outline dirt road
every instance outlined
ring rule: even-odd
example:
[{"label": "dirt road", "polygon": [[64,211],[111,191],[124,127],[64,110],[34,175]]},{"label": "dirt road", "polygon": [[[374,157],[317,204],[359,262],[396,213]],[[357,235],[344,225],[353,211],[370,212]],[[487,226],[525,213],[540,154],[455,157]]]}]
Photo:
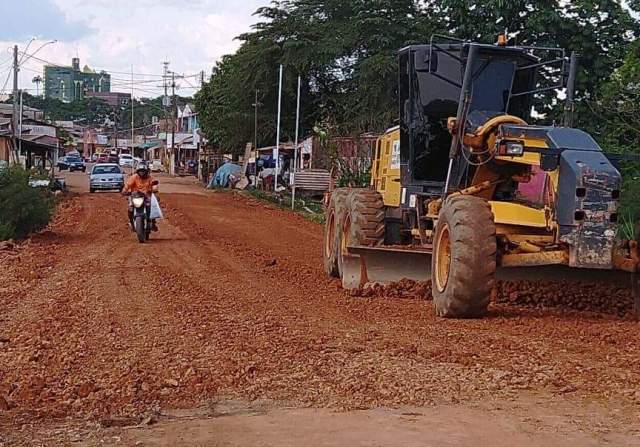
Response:
[{"label": "dirt road", "polygon": [[[239,195],[204,191],[184,180],[163,179],[161,201],[167,217],[149,244],[139,245],[126,225],[124,201],[114,193],[87,194],[84,174],[69,174],[69,182],[81,193],[64,203],[52,228],[16,249],[0,253],[0,445],[63,445],[334,445],[640,445],[640,325],[607,316],[494,306],[487,319],[468,321],[437,320],[427,300],[351,297],[323,274],[321,266],[321,228],[300,217]],[[120,428],[143,423],[140,429]]]}]

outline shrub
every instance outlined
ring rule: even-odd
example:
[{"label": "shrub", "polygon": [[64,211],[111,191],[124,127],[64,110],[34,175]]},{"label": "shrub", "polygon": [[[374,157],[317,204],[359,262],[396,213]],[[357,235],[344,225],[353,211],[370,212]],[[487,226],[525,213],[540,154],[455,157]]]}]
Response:
[{"label": "shrub", "polygon": [[16,165],[0,170],[0,240],[24,238],[33,232],[41,230],[49,223],[54,209],[54,201],[50,193],[46,190],[29,186],[29,173]]},{"label": "shrub", "polygon": [[619,209],[620,223],[618,235],[621,239],[637,239],[640,235],[640,165],[637,163],[626,163],[622,168],[623,183]]}]

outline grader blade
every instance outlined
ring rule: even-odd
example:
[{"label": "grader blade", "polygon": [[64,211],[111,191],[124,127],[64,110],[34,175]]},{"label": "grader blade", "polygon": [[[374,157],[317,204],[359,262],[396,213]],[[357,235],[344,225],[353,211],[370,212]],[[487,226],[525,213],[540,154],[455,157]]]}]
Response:
[{"label": "grader blade", "polygon": [[402,279],[409,279],[417,281],[425,281],[430,279],[431,273],[431,251],[424,249],[404,249],[381,247],[352,246],[348,248],[348,254],[342,256],[342,286],[346,289],[353,289],[362,287],[368,283],[376,283],[385,284],[398,281]]}]

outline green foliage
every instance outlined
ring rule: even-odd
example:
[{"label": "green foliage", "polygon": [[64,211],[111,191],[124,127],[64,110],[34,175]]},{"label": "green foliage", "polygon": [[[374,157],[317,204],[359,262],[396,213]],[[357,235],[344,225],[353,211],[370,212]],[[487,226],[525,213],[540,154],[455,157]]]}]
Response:
[{"label": "green foliage", "polygon": [[[302,99],[302,134],[309,133],[316,123],[331,130],[332,136],[359,133],[367,131],[380,132],[387,128],[397,116],[397,50],[408,44],[427,43],[433,32],[483,42],[494,42],[498,34],[508,29],[511,43],[559,47],[583,54],[577,84],[578,122],[598,132],[599,124],[586,104],[598,90],[600,84],[619,68],[627,48],[640,31],[638,23],[617,0],[575,0],[570,2],[511,0],[368,0],[281,0],[259,9],[256,14],[262,19],[251,32],[239,36],[242,45],[235,54],[224,57],[214,69],[210,80],[196,97],[202,127],[207,136],[226,150],[241,153],[246,142],[254,140],[254,96],[257,88],[260,102],[258,134],[259,145],[274,144],[277,103],[278,63],[285,66],[283,105],[282,140],[292,139],[294,130],[296,79],[299,73],[303,76]],[[547,124],[561,117],[562,105],[552,92],[537,98],[536,109],[545,115]],[[547,84],[558,80],[556,72],[543,75]]]},{"label": "green foliage", "polygon": [[88,98],[81,101],[66,103],[56,99],[46,99],[42,97],[33,96],[26,93],[23,96],[23,105],[36,108],[43,111],[46,119],[53,121],[77,121],[81,124],[91,124],[100,125],[108,118],[111,112],[111,108],[105,101],[95,98]]},{"label": "green foliage", "polygon": [[[45,119],[53,121],[74,121],[81,125],[103,125],[107,121],[116,121],[120,130],[125,131],[131,128],[131,106],[117,108],[113,108],[103,100],[95,98],[90,98],[69,103],[65,103],[57,99],[47,99],[24,93],[23,98],[24,106],[33,107],[44,111]],[[165,119],[165,112],[169,116],[175,112],[170,108],[165,110],[162,104],[162,97],[155,98],[133,98],[134,114],[134,128],[140,128],[151,124],[153,115]],[[193,98],[176,96],[176,102],[181,107],[190,102]],[[63,133],[60,138],[66,138]]]},{"label": "green foliage", "polygon": [[[591,116],[591,120],[584,120],[582,126],[595,137],[607,152],[617,153],[626,156],[640,156],[640,45],[637,41],[628,46],[627,52],[620,67],[612,72],[605,82],[582,105]],[[632,238],[634,223],[640,221],[640,162],[627,162],[622,164],[623,183],[620,214],[623,223],[622,228],[626,229],[625,238]]]},{"label": "green foliage", "polygon": [[20,167],[12,166],[0,171],[0,240],[24,238],[34,231],[39,231],[48,224],[53,213],[54,205],[53,199],[47,191],[29,186],[29,173]]}]

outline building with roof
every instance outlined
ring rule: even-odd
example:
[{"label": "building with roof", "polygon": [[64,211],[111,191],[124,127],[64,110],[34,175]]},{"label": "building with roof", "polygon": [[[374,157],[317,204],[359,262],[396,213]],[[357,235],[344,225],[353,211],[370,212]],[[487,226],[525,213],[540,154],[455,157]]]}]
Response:
[{"label": "building with roof", "polygon": [[88,91],[85,93],[85,97],[90,98],[96,98],[105,101],[110,107],[114,108],[125,107],[129,105],[131,101],[131,93],[111,92],[96,92]]},{"label": "building with roof", "polygon": [[[22,113],[24,118],[32,119],[37,120],[44,120],[44,113],[42,110],[22,105]],[[13,112],[13,103],[0,103],[0,115],[7,116],[11,117]]]},{"label": "building with roof", "polygon": [[57,159],[60,143],[58,135],[58,127],[41,120],[42,111],[32,108],[23,107],[22,114],[19,121],[16,125],[15,140],[17,148],[14,144],[14,135],[12,117],[12,105],[1,104],[0,109],[0,161],[9,162],[18,155],[20,164],[28,168],[38,165],[43,166],[52,166]]},{"label": "building with roof", "polygon": [[110,92],[111,83],[111,77],[107,72],[103,71],[98,73],[86,66],[81,71],[79,58],[72,58],[72,66],[65,66],[47,65],[44,69],[44,90],[45,98],[52,99],[58,99],[64,102],[72,102],[78,100],[82,100],[88,92],[98,93],[101,92]]},{"label": "building with roof", "polygon": [[193,133],[197,129],[199,129],[198,121],[197,118],[198,114],[195,110],[195,106],[192,104],[187,104],[183,107],[178,107],[177,123],[177,127],[176,131],[184,133]]}]

